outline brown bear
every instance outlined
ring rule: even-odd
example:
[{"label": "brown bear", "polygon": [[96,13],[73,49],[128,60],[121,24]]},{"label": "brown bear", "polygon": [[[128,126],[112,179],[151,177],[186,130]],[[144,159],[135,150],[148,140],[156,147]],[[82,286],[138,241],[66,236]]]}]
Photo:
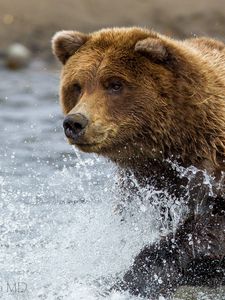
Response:
[{"label": "brown bear", "polygon": [[[115,28],[101,30],[89,35],[74,31],[60,31],[53,38],[53,52],[63,64],[61,80],[61,103],[65,114],[64,129],[69,142],[85,152],[94,152],[107,157],[118,165],[125,177],[132,174],[143,187],[153,183],[158,188],[166,187],[171,195],[177,199],[185,199],[189,209],[187,216],[175,231],[152,245],[147,245],[135,259],[133,264],[115,288],[128,289],[132,294],[155,298],[161,295],[171,295],[180,284],[217,286],[225,283],[225,185],[224,181],[225,161],[225,44],[209,38],[195,38],[179,41],[146,29],[136,28]],[[181,176],[174,163],[186,170],[186,176]],[[204,174],[210,176],[210,184],[205,183]],[[197,170],[190,176],[191,165]],[[122,187],[126,188],[126,179]],[[128,179],[127,188],[131,188]]]}]

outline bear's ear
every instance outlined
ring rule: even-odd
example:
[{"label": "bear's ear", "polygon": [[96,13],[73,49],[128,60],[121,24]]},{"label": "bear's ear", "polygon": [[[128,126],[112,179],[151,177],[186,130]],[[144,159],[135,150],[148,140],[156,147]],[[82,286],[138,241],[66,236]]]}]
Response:
[{"label": "bear's ear", "polygon": [[83,44],[85,44],[88,39],[88,35],[75,31],[59,31],[53,36],[52,41],[52,50],[55,56],[64,64],[65,64],[69,57],[73,55]]},{"label": "bear's ear", "polygon": [[150,37],[143,40],[138,41],[135,46],[135,51],[142,53],[146,55],[152,59],[154,61],[162,62],[166,60],[168,56],[168,52],[166,46],[162,40],[158,38],[152,38]]}]

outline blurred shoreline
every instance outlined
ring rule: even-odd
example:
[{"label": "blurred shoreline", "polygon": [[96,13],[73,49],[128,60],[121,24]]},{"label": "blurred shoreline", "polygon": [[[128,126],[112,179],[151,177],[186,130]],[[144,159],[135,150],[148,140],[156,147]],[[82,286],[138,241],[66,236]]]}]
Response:
[{"label": "blurred shoreline", "polygon": [[51,47],[50,43],[52,35],[59,30],[71,29],[89,32],[105,27],[120,26],[141,26],[148,27],[161,32],[172,36],[181,38],[205,35],[225,41],[225,0],[219,0],[215,1],[195,0],[119,0],[110,1],[106,0],[45,0],[36,1],[34,0],[0,0],[0,53],[4,52],[9,45],[16,42],[24,45],[29,48],[33,56],[43,59],[49,62],[55,62],[51,52]]}]

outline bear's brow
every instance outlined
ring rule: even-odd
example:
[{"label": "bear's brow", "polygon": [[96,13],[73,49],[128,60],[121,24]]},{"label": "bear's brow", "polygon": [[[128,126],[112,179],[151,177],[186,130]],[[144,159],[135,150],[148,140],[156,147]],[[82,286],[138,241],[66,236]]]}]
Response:
[{"label": "bear's brow", "polygon": [[74,65],[72,69],[69,68],[68,71],[70,72],[65,72],[65,75],[72,84],[75,81],[91,81],[96,78],[98,68],[101,62],[97,61],[98,60],[92,61],[90,64],[90,60],[85,61],[87,62],[82,61],[82,63],[81,63],[78,61],[74,63]]},{"label": "bear's brow", "polygon": [[[101,68],[102,64],[104,61],[105,56],[103,53],[100,55],[92,56],[93,58],[94,59],[90,60],[89,56],[88,56],[85,64],[82,64],[82,67],[77,70],[77,75],[81,76],[84,78],[91,80],[95,79],[100,68]],[[79,62],[78,63],[79,65]]]},{"label": "bear's brow", "polygon": [[103,68],[97,73],[97,77],[99,81],[104,81],[114,77],[116,78],[120,78],[125,81],[128,82],[132,83],[132,79],[128,76],[126,72],[124,72],[119,68],[113,68],[115,69],[107,68]]},{"label": "bear's brow", "polygon": [[96,73],[98,80],[103,81],[110,78],[111,77],[119,77],[124,80],[128,82],[132,82],[134,78],[132,73],[131,72],[119,64],[113,64],[109,63],[104,65],[102,62],[101,66],[100,64]]},{"label": "bear's brow", "polygon": [[86,82],[90,83],[97,80],[102,82],[112,77],[119,77],[128,83],[132,83],[136,79],[134,74],[132,73],[130,69],[126,67],[123,63],[120,63],[120,59],[114,62],[114,58],[106,52],[96,55],[92,52],[91,54],[83,55],[77,58],[74,62],[72,73],[68,74],[70,78],[73,78],[72,81],[77,81]]}]

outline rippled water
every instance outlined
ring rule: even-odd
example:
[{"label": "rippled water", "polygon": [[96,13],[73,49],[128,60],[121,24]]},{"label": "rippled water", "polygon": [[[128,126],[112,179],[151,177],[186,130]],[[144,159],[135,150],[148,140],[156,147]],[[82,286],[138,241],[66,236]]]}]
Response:
[{"label": "rippled water", "polygon": [[[115,166],[106,161],[93,155],[78,154],[66,143],[62,128],[62,116],[58,102],[58,72],[48,71],[39,65],[34,65],[30,69],[19,72],[0,70],[0,206],[0,299],[46,299],[99,300],[103,299],[120,300],[139,299],[128,294],[114,293],[104,297],[104,292],[116,276],[122,276],[143,245],[156,239],[158,234],[157,228],[158,210],[150,205],[146,193],[146,202],[128,205],[125,220],[121,221],[121,215],[114,211],[121,196],[116,185],[117,178]],[[175,212],[175,224],[179,217],[179,212]],[[153,190],[151,197],[156,197]]]}]

